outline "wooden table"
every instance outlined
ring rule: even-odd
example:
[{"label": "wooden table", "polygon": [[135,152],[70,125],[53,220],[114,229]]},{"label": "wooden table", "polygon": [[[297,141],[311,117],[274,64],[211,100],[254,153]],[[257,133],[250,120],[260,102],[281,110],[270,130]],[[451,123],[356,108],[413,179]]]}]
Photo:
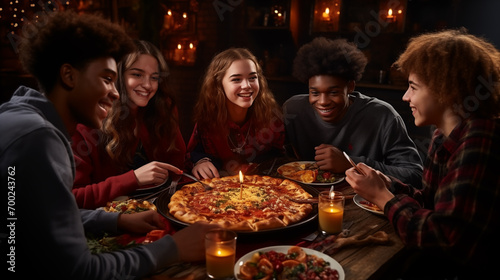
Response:
[{"label": "wooden table", "polygon": [[[393,273],[393,267],[400,261],[400,257],[404,257],[404,246],[391,225],[385,216],[372,213],[360,208],[350,198],[345,200],[344,219],[344,223],[353,222],[350,228],[350,235],[361,233],[372,234],[378,231],[383,231],[388,234],[390,241],[387,245],[347,246],[330,256],[340,263],[344,270],[347,279],[387,279],[388,275]],[[256,238],[254,241],[244,240],[237,244],[237,258],[253,250],[263,247],[281,245],[295,245],[302,241],[302,238],[314,232],[317,228],[317,223],[291,233],[284,233],[279,236],[272,239],[260,239]],[[336,186],[336,190],[340,191],[347,195],[353,193],[352,188],[345,182]]]},{"label": "wooden table", "polygon": [[[390,274],[397,273],[396,267],[404,256],[405,254],[404,246],[400,239],[395,232],[393,227],[389,222],[385,216],[375,214],[362,209],[355,204],[352,199],[346,201],[344,213],[344,220],[354,222],[351,228],[351,234],[355,234],[362,231],[367,230],[372,234],[378,231],[385,231],[389,236],[391,242],[387,245],[374,245],[354,247],[346,247],[331,256],[342,265],[346,275],[346,279],[388,279]],[[352,188],[347,184],[342,193],[352,193]]]},{"label": "wooden table", "polygon": [[[368,234],[372,234],[378,231],[383,231],[387,233],[390,239],[389,244],[379,245],[353,246],[343,248],[330,256],[340,263],[344,270],[345,274],[347,280],[354,279],[358,280],[369,279],[387,279],[396,278],[401,261],[405,259],[405,253],[404,246],[395,232],[392,226],[385,216],[372,213],[360,208],[350,198],[345,200],[344,219],[344,223],[353,222],[350,228],[350,235],[365,232]],[[284,232],[274,235],[239,236],[237,243],[237,259],[249,252],[263,247],[283,245],[295,245],[302,241],[303,238],[317,230],[317,221],[291,231]],[[181,268],[177,270],[167,271],[151,279],[167,279],[188,277],[190,279],[205,279],[205,268],[203,263]],[[335,190],[341,191],[345,194],[354,194],[352,189],[345,181],[336,185]],[[320,191],[330,189],[328,188],[319,188]],[[181,272],[180,274],[173,272]]]}]

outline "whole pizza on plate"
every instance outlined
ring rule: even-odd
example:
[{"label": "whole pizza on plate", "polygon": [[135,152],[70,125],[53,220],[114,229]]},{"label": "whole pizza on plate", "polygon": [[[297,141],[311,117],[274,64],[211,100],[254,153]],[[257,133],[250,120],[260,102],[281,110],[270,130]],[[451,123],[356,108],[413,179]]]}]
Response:
[{"label": "whole pizza on plate", "polygon": [[310,204],[292,202],[289,198],[302,199],[313,197],[299,185],[289,180],[256,175],[245,176],[241,185],[238,175],[220,178],[206,179],[202,181],[214,188],[208,191],[199,183],[185,185],[172,196],[168,205],[170,214],[182,222],[191,223],[202,221],[218,224],[226,228],[238,231],[256,231],[284,227],[298,222],[305,218],[313,210]]}]

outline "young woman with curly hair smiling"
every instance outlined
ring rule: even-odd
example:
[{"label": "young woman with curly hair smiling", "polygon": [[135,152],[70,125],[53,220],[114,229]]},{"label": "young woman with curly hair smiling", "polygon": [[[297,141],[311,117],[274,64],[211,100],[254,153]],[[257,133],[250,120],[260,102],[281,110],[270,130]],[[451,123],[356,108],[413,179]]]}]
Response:
[{"label": "young woman with curly hair smiling", "polygon": [[96,130],[79,123],[77,131],[73,136],[72,146],[75,156],[76,174],[73,192],[81,208],[94,208],[102,206],[116,197],[129,194],[140,188],[149,187],[161,184],[167,180],[170,171],[179,174],[184,167],[186,147],[179,129],[176,109],[173,97],[167,82],[168,67],[160,51],[151,43],[144,41],[135,41],[136,50],[125,57],[118,65],[117,89],[120,94],[120,99],[114,103],[112,110],[104,121],[102,130]]},{"label": "young woman with curly hair smiling", "polygon": [[405,245],[414,253],[408,265],[408,270],[402,273],[403,279],[433,279],[487,279],[498,273],[498,252],[500,245],[500,173],[498,169],[500,158],[500,52],[490,43],[463,30],[447,30],[421,35],[411,39],[407,48],[394,64],[408,76],[409,87],[403,98],[410,106],[417,126],[433,125],[437,128],[434,133],[423,172],[423,190],[419,191],[361,163],[357,165],[367,176],[363,176],[350,169],[346,172],[347,180],[356,192],[382,209]]},{"label": "young woman with curly hair smiling", "polygon": [[212,60],[203,79],[199,98],[194,110],[195,127],[187,147],[193,166],[192,174],[198,178],[211,178],[220,176],[220,170],[227,174],[234,174],[241,170],[244,174],[250,163],[257,163],[269,158],[283,154],[284,130],[280,109],[275,100],[255,56],[249,50],[242,48],[230,48],[216,55]]},{"label": "young woman with curly hair smiling", "polygon": [[361,79],[367,60],[363,53],[354,45],[343,39],[332,40],[320,37],[300,48],[294,61],[293,74],[298,80],[308,84],[309,94],[296,95],[287,100],[283,107],[287,140],[296,156],[301,160],[315,160],[320,169],[336,173],[343,173],[351,166],[342,153],[344,150],[356,162],[363,162],[417,187],[421,186],[422,164],[421,159],[413,142],[408,136],[404,122],[392,106],[385,102],[354,91],[356,83]]}]

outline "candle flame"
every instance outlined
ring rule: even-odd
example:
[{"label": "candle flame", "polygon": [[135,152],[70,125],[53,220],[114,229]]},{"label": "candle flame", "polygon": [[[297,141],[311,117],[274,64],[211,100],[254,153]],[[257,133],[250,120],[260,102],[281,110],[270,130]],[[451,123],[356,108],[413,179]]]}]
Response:
[{"label": "candle flame", "polygon": [[190,49],[193,49],[194,47],[193,43],[190,43],[189,46]]},{"label": "candle flame", "polygon": [[177,47],[179,50],[182,49],[182,45],[180,44],[178,44]]},{"label": "candle flame", "polygon": [[240,169],[239,174],[240,183],[243,183],[243,175]]},{"label": "candle flame", "polygon": [[325,14],[329,15],[328,14],[330,13],[330,9],[328,8],[325,9]]},{"label": "candle flame", "polygon": [[388,12],[388,16],[392,16],[393,12],[392,9],[389,9]]},{"label": "candle flame", "polygon": [[167,12],[168,15],[171,16],[172,16],[172,11],[169,9]]},{"label": "candle flame", "polygon": [[334,199],[335,194],[334,191],[334,185],[332,185],[330,191],[329,190],[329,195],[330,199]]},{"label": "candle flame", "polygon": [[182,16],[185,20],[187,17],[187,13],[184,12]]},{"label": "candle flame", "polygon": [[222,254],[221,250],[217,250],[217,254],[218,256],[222,255]]}]

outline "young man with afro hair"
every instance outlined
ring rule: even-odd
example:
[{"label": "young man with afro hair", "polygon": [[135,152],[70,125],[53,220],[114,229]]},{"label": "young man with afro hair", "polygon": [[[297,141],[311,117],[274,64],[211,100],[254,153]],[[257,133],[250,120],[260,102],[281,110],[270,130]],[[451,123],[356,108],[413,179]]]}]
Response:
[{"label": "young man with afro hair", "polygon": [[354,45],[343,39],[331,40],[323,37],[319,37],[299,49],[293,65],[293,75],[299,80],[308,84],[309,94],[294,95],[283,104],[287,142],[292,147],[295,154],[300,160],[315,160],[320,169],[336,173],[344,173],[351,165],[343,155],[345,151],[356,163],[363,162],[420,189],[422,172],[422,162],[415,145],[408,135],[403,120],[391,105],[378,99],[364,95],[354,90],[356,83],[361,79],[367,60],[363,53]]},{"label": "young man with afro hair", "polygon": [[[75,174],[74,160],[69,137],[75,130],[78,122],[99,129],[118,94],[114,84],[117,77],[116,61],[133,49],[132,41],[120,27],[97,16],[77,14],[73,12],[54,12],[45,21],[38,23],[37,30],[28,38],[24,38],[20,51],[20,58],[24,68],[38,80],[40,91],[20,85],[9,102],[0,105],[0,155],[1,181],[8,187],[3,190],[9,198],[10,215],[8,221],[10,236],[7,247],[9,279],[19,279],[34,274],[47,279],[127,279],[140,278],[173,262],[200,260],[204,258],[204,234],[210,227],[204,224],[193,225],[172,236],[167,235],[154,243],[130,249],[100,254],[90,254],[85,234],[106,232],[115,233],[127,231],[144,234],[163,225],[155,211],[149,211],[133,214],[110,213],[98,210],[79,210],[71,191]],[[2,247],[8,243],[2,241]]]}]

